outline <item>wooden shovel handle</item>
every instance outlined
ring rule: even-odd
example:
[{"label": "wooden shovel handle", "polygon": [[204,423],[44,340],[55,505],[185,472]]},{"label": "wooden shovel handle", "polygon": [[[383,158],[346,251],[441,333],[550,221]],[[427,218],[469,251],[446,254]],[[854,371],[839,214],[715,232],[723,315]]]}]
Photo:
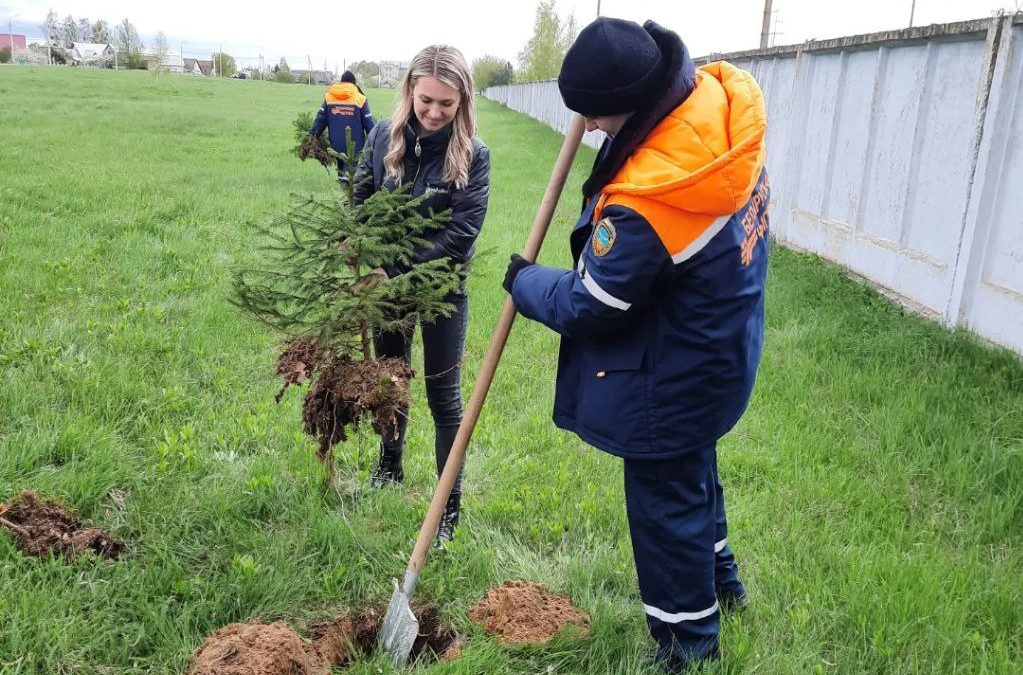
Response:
[{"label": "wooden shovel handle", "polygon": [[[415,547],[409,562],[408,571],[417,575],[421,571],[439,526],[440,520],[462,464],[471,437],[490,387],[516,314],[514,303],[509,295],[505,301],[495,330],[476,379],[474,387],[434,495],[418,536]],[[522,256],[531,262],[535,260],[545,237],[585,129],[585,121],[580,115],[574,115],[567,131],[542,201],[523,250]]]}]

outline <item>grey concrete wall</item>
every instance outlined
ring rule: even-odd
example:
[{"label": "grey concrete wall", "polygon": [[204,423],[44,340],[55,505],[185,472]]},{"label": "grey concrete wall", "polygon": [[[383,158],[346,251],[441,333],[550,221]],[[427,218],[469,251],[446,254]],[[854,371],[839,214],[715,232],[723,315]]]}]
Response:
[{"label": "grey concrete wall", "polygon": [[[702,62],[723,58],[753,72],[762,86],[768,106],[768,164],[772,185],[772,229],[777,240],[836,262],[883,289],[909,307],[952,326],[965,326],[989,339],[1023,353],[1023,100],[1023,17],[1018,15],[707,57]],[[571,115],[561,104],[555,82],[489,88],[484,95],[564,130]]]},{"label": "grey concrete wall", "polygon": [[[554,79],[526,84],[493,86],[488,88],[483,92],[483,96],[547,124],[562,134],[566,132],[572,117],[573,113],[564,106]],[[601,131],[584,133],[583,143],[598,149],[605,137]]]}]

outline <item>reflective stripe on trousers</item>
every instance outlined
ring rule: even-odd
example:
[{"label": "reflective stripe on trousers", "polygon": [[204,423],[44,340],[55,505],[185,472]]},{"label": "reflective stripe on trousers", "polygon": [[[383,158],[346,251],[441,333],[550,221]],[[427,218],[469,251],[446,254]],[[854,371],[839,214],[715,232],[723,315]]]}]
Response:
[{"label": "reflective stripe on trousers", "polygon": [[717,657],[718,653],[719,612],[716,589],[738,583],[737,571],[731,551],[727,544],[727,529],[722,490],[717,478],[715,445],[711,444],[674,459],[649,461],[624,460],[624,472],[626,504],[641,595],[650,631],[658,644],[658,658],[686,662]]}]

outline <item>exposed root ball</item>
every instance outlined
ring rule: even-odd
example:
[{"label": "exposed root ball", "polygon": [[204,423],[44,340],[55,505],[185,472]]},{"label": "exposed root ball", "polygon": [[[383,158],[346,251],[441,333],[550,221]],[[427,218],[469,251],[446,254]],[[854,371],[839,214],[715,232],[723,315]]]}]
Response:
[{"label": "exposed root ball", "polygon": [[312,158],[320,163],[324,166],[328,166],[334,161],[327,151],[327,147],[320,136],[309,136],[300,147],[298,151],[298,157],[303,161],[308,158]]},{"label": "exposed root ball", "polygon": [[323,367],[315,384],[306,396],[303,408],[303,419],[307,433],[321,440],[318,454],[321,459],[328,457],[331,446],[346,439],[349,428],[355,429],[366,415],[370,415],[373,430],[382,435],[396,428],[397,418],[409,405],[409,382],[413,374],[408,365],[398,359],[384,359],[377,361],[353,361],[342,356]]},{"label": "exposed root ball", "polygon": [[324,349],[316,342],[309,339],[299,338],[288,343],[277,360],[275,374],[283,378],[284,384],[274,398],[278,403],[289,385],[300,385],[318,368],[324,356]]}]

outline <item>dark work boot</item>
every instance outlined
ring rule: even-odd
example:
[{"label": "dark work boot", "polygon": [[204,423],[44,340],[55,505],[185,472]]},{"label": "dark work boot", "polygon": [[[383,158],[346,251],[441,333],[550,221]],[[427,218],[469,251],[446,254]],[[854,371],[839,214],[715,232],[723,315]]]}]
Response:
[{"label": "dark work boot", "polygon": [[398,444],[381,443],[379,463],[371,475],[370,482],[371,487],[380,489],[392,484],[399,484],[403,482],[404,476],[402,465],[402,448]]},{"label": "dark work boot", "polygon": [[442,549],[446,543],[452,540],[460,518],[460,504],[461,494],[453,492],[449,497],[439,525],[437,534],[434,543],[434,548]]},{"label": "dark work boot", "polygon": [[724,587],[719,586],[716,590],[717,597],[722,614],[727,615],[741,612],[746,609],[749,603],[743,584],[737,581]]}]

